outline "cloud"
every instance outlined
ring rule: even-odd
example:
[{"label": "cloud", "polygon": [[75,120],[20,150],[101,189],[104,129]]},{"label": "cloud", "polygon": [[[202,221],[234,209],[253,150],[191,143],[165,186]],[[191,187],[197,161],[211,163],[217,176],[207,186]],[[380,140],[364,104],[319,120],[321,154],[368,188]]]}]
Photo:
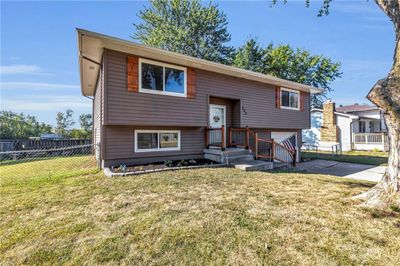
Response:
[{"label": "cloud", "polygon": [[91,101],[86,98],[78,96],[47,96],[43,97],[39,97],[27,99],[2,99],[2,110],[6,110],[30,112],[35,111],[62,111],[66,109],[79,110],[91,111]]},{"label": "cloud", "polygon": [[79,85],[69,84],[50,83],[32,82],[2,82],[0,85],[1,89],[12,89],[16,90],[20,89],[27,90],[31,89],[34,90],[44,90],[65,89],[79,89],[80,87]]},{"label": "cloud", "polygon": [[42,68],[36,65],[30,65],[20,64],[18,65],[14,65],[0,66],[0,73],[3,75],[12,75],[25,74],[23,75],[32,74],[45,74]]}]

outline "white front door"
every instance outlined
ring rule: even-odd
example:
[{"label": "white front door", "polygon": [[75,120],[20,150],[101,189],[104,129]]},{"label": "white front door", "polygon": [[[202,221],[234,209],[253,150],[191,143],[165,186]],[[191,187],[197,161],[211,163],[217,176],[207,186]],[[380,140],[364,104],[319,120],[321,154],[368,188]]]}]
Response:
[{"label": "white front door", "polygon": [[[222,105],[216,105],[210,104],[209,117],[209,124],[211,128],[221,128],[223,125],[225,130],[224,133],[224,139],[226,143],[226,107]],[[222,141],[222,136],[221,131],[217,131],[212,135],[210,135],[210,143],[221,143]]]}]

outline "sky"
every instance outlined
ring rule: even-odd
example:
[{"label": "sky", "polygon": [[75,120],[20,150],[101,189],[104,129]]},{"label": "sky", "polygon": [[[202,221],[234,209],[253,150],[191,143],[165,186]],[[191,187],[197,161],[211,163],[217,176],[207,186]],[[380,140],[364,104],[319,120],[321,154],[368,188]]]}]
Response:
[{"label": "sky", "polygon": [[[69,108],[74,110],[74,117],[77,122],[80,113],[91,113],[91,100],[82,96],[80,89],[76,28],[81,28],[128,40],[135,31],[132,23],[139,23],[138,12],[148,3],[144,1],[32,1],[26,2],[1,0],[1,30],[0,109],[14,111],[37,116],[38,120],[55,125],[56,112],[63,111]],[[328,97],[338,104],[369,103],[365,96],[378,79],[385,77],[392,64],[394,45],[394,31],[391,23],[373,1],[356,0],[350,1],[336,1],[332,3],[329,16],[321,17],[316,16],[321,1],[311,1],[311,8],[306,8],[303,0],[289,0],[288,4],[271,7],[269,0],[261,1],[215,1],[228,18],[228,29],[232,37],[230,45],[237,47],[243,44],[249,37],[257,37],[262,44],[288,44],[294,47],[304,48],[315,54],[321,54],[341,63],[342,78],[333,82],[331,86],[334,90]]]}]

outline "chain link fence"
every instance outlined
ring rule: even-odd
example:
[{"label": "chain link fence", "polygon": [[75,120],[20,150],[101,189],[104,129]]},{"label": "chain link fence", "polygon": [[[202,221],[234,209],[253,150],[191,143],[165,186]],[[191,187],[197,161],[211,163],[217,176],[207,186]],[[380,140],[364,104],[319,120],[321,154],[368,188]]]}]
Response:
[{"label": "chain link fence", "polygon": [[83,174],[93,173],[98,171],[98,166],[96,162],[95,154],[98,154],[99,148],[99,144],[86,144],[82,145],[78,145],[60,147],[48,146],[38,149],[24,149],[0,152],[0,171],[1,183],[13,180],[13,182],[20,180],[20,181],[32,179],[65,177]]}]

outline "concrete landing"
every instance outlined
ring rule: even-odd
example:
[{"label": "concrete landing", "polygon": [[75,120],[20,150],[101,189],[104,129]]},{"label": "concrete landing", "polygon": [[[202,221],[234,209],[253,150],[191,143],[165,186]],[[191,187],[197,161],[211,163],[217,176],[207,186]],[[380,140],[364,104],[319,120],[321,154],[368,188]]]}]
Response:
[{"label": "concrete landing", "polygon": [[237,169],[243,170],[246,171],[255,171],[272,170],[273,168],[273,163],[271,162],[267,162],[258,160],[255,160],[251,161],[246,161],[234,163],[233,166]]}]

